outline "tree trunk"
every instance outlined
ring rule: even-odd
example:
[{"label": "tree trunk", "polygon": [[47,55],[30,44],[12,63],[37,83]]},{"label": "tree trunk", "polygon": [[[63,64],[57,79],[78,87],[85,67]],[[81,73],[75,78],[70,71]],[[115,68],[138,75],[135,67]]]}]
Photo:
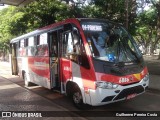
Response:
[{"label": "tree trunk", "polygon": [[159,51],[158,60],[160,60],[160,49]]}]

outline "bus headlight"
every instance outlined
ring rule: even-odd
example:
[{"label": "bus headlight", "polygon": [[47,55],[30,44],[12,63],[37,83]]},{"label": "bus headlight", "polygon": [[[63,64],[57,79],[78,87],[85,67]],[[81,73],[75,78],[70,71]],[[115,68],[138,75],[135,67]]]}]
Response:
[{"label": "bus headlight", "polygon": [[118,84],[113,84],[115,83],[101,81],[97,81],[96,83],[96,87],[97,87],[105,89],[114,89],[118,87]]},{"label": "bus headlight", "polygon": [[143,78],[143,82],[144,80],[145,82],[149,80],[149,74],[148,74]]}]

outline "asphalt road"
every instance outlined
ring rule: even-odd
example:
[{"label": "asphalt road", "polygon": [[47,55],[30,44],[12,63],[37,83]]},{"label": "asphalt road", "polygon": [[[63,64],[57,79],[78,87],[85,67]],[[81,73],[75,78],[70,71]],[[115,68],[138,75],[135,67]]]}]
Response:
[{"label": "asphalt road", "polygon": [[[88,115],[84,116],[86,118],[90,120],[97,120],[97,118],[100,120],[102,120],[109,117],[107,115],[104,117],[95,117],[100,115],[98,115],[100,111],[105,112],[117,111],[121,113],[121,112],[126,111],[134,112],[137,111],[141,111],[142,113],[146,111],[146,112],[151,111],[155,111],[160,113],[160,95],[160,91],[154,91],[148,90],[147,92],[142,95],[136,97],[136,98],[126,101],[119,102],[107,105],[96,107],[89,107],[89,109],[85,111],[88,112]],[[70,111],[77,111],[77,110],[73,105],[69,98],[55,91],[52,91],[42,87],[38,86],[33,86],[31,87],[24,88],[34,93],[49,100],[55,104],[57,104],[62,107],[67,109]],[[15,78],[9,78],[9,80],[21,86],[22,87],[24,87],[24,83],[23,80],[17,77],[13,77]],[[126,118],[122,120],[129,119],[127,118]],[[149,118],[150,117],[146,118],[149,119]],[[154,118],[155,120],[156,118],[156,117]],[[96,114],[95,112],[96,110]],[[92,113],[93,111],[93,115]],[[151,118],[153,119],[153,117]],[[116,119],[115,117],[114,119]]]}]

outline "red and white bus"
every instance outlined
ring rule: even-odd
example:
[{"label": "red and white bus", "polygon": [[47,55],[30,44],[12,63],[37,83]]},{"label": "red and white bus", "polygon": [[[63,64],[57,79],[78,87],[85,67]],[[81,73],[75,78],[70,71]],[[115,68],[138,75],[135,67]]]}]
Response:
[{"label": "red and white bus", "polygon": [[102,105],[132,98],[145,92],[145,91],[149,84],[149,76],[147,68],[145,64],[141,53],[137,45],[132,36],[128,33],[126,29],[120,25],[110,21],[101,19],[89,19],[68,19],[64,21],[53,24],[39,29],[29,33],[18,37],[11,40],[12,68],[12,75],[19,75],[24,78],[25,83],[26,87],[30,85],[30,83],[34,83],[49,89],[58,89],[62,93],[71,96],[74,104],[78,107],[80,107],[85,104],[88,104],[94,106]]}]

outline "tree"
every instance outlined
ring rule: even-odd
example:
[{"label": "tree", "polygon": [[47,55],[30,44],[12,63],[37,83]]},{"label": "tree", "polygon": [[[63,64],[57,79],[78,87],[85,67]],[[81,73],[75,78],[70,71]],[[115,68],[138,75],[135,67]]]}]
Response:
[{"label": "tree", "polygon": [[84,6],[83,9],[83,16],[88,17],[99,18],[108,19],[122,24],[132,33],[134,33],[135,29],[135,24],[134,22],[137,15],[136,16],[137,5],[136,0],[104,0],[93,0],[88,6]]},{"label": "tree", "polygon": [[[151,2],[156,9],[157,11],[157,16],[158,16],[157,20],[156,33],[156,37],[157,41],[160,41],[160,0],[157,1],[157,2],[153,0],[151,0]],[[160,52],[159,55],[158,59],[160,59]]]},{"label": "tree", "polygon": [[10,32],[10,31],[12,28],[11,23],[13,19],[12,18],[14,15],[16,11],[15,7],[8,7],[10,8],[6,8],[0,11],[0,22],[1,20],[0,27],[0,49],[3,53],[3,60],[5,57],[5,53],[6,55],[8,48],[9,50],[9,41],[11,40],[12,36]]},{"label": "tree", "polygon": [[30,4],[26,7],[23,9],[25,13],[25,17],[30,17],[29,21],[28,22],[28,28],[29,26],[30,30],[33,30],[33,28],[41,27],[44,26],[54,23],[58,21],[60,21],[69,17],[73,17],[72,13],[71,15],[70,7],[66,4],[60,1],[56,0],[38,0]]},{"label": "tree", "polygon": [[145,11],[139,14],[136,20],[136,28],[137,26],[136,33],[137,36],[136,37],[138,41],[143,47],[144,44],[145,53],[147,53],[146,48],[149,47],[150,44],[151,50],[150,52],[153,53],[155,47],[158,41],[157,42],[156,35],[156,23],[157,17],[156,10],[153,8],[152,8],[147,11]]}]

